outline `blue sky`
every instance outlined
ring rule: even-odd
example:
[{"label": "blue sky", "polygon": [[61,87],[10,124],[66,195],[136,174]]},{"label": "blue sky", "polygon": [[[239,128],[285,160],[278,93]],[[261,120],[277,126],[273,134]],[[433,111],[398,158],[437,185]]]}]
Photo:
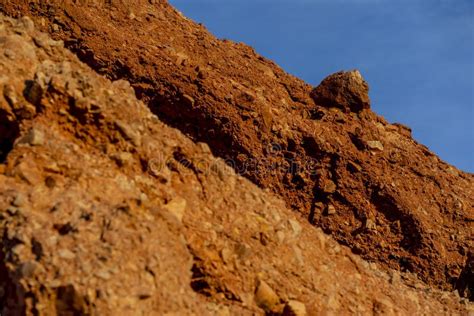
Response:
[{"label": "blue sky", "polygon": [[338,70],[359,69],[369,83],[373,110],[382,115],[391,122],[399,122],[412,127],[415,139],[427,146],[444,160],[465,171],[474,172],[474,0],[208,0],[171,0],[170,2],[187,16],[203,24],[218,37],[246,43],[254,47],[257,52],[275,61],[287,71],[316,86],[325,76]]}]

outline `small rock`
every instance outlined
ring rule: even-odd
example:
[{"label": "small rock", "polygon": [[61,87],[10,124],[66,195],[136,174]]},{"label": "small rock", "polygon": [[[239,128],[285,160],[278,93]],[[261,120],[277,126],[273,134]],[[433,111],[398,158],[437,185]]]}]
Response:
[{"label": "small rock", "polygon": [[45,34],[43,33],[41,33],[39,34],[33,38],[33,40],[38,47],[41,48],[48,49],[50,45],[49,44],[50,40],[48,36]]},{"label": "small rock", "polygon": [[389,300],[383,299],[378,299],[373,302],[373,309],[374,315],[393,315],[394,313],[394,306]]},{"label": "small rock", "polygon": [[25,99],[35,106],[39,105],[43,96],[44,92],[43,89],[40,84],[35,81],[31,80],[27,80],[29,81],[26,81],[25,88],[23,92]]},{"label": "small rock", "polygon": [[13,206],[20,207],[24,206],[26,203],[27,199],[24,195],[20,193],[21,194],[17,194],[17,195],[12,203]]},{"label": "small rock", "polygon": [[[130,83],[126,80],[120,79],[119,80],[113,81],[112,86],[117,89],[123,92],[134,95],[134,90]],[[114,93],[111,89],[110,91],[110,95],[113,95]]]},{"label": "small rock", "polygon": [[337,187],[335,183],[331,180],[326,180],[323,185],[323,192],[327,193],[328,194],[333,194],[337,189]]},{"label": "small rock", "polygon": [[7,58],[12,59],[14,60],[16,57],[15,52],[13,50],[6,48],[8,49],[4,49],[4,54]]},{"label": "small rock", "polygon": [[276,232],[277,240],[279,244],[282,244],[284,241],[286,237],[284,232],[280,230]]},{"label": "small rock", "polygon": [[197,144],[198,146],[201,150],[201,152],[208,154],[212,153],[210,148],[208,144],[203,142],[198,142]]},{"label": "small rock", "polygon": [[24,263],[21,266],[20,272],[22,277],[27,278],[33,276],[38,267],[39,264],[37,262],[33,261],[28,261]]},{"label": "small rock", "polygon": [[304,303],[295,300],[291,300],[286,303],[286,304],[283,311],[283,316],[306,316],[307,314],[306,307]]},{"label": "small rock", "polygon": [[251,247],[248,245],[244,243],[240,243],[235,246],[235,252],[239,258],[239,259],[243,260],[250,256],[251,252]]},{"label": "small rock", "polygon": [[95,275],[100,278],[104,280],[109,280],[111,278],[111,274],[107,271],[105,270],[101,270],[97,272],[96,271]]},{"label": "small rock", "polygon": [[27,102],[20,102],[16,104],[16,105],[13,109],[15,114],[18,117],[22,119],[30,119],[34,117],[36,113],[36,109],[34,106]]},{"label": "small rock", "polygon": [[336,208],[331,204],[330,203],[327,207],[326,211],[327,213],[327,215],[332,215],[336,214]]},{"label": "small rock", "polygon": [[293,255],[296,260],[296,263],[297,261],[298,265],[303,266],[305,263],[304,257],[302,252],[300,248],[296,245],[293,245]]},{"label": "small rock", "polygon": [[32,69],[36,68],[38,60],[37,59],[36,52],[34,46],[30,42],[25,40],[22,36],[16,34],[14,35],[6,36],[2,36],[2,40],[0,44],[0,51],[2,51],[4,55],[13,60],[17,62],[22,62],[22,69]]},{"label": "small rock", "polygon": [[34,31],[34,23],[31,19],[31,18],[27,16],[24,16],[20,18],[19,21],[23,26],[28,33]]},{"label": "small rock", "polygon": [[179,52],[177,52],[176,55],[176,65],[179,66],[186,66],[188,64],[189,56],[186,55],[186,54]]},{"label": "small rock", "polygon": [[20,213],[20,209],[16,207],[9,207],[6,209],[7,213],[11,216],[14,216]]},{"label": "small rock", "polygon": [[311,92],[311,96],[317,105],[320,105],[326,107],[334,107],[341,108],[346,111],[359,112],[370,107],[370,100],[368,94],[370,88],[357,69],[352,71],[344,72],[345,71],[338,72],[327,77],[322,81],[320,85]]},{"label": "small rock", "polygon": [[379,141],[367,141],[367,147],[372,150],[378,150],[383,151],[384,148],[381,142]]},{"label": "small rock", "polygon": [[52,280],[48,282],[48,286],[52,288],[59,288],[61,284],[61,281],[57,279],[53,279],[55,280]]},{"label": "small rock", "polygon": [[288,221],[293,232],[294,237],[298,237],[301,234],[302,230],[302,226],[296,220],[290,219]]},{"label": "small rock", "polygon": [[53,189],[56,185],[56,180],[51,176],[47,176],[45,179],[45,184],[49,189]]},{"label": "small rock", "polygon": [[232,254],[233,254],[231,250],[227,248],[225,248],[221,250],[221,257],[223,261],[225,264],[229,264],[231,262]]},{"label": "small rock", "polygon": [[54,235],[53,235],[49,237],[48,238],[46,241],[47,245],[52,246],[50,247],[55,247],[57,245],[58,241],[58,236]]},{"label": "small rock", "polygon": [[322,211],[324,208],[324,204],[321,202],[318,202],[314,203],[315,210],[316,209],[317,209]]},{"label": "small rock", "polygon": [[3,88],[3,94],[5,98],[8,103],[12,108],[16,106],[17,103],[18,105],[18,97],[16,93],[15,89],[12,85],[6,84]]},{"label": "small rock", "polygon": [[400,134],[410,138],[412,137],[412,132],[411,128],[405,125],[398,123],[394,123],[393,126],[395,126]]},{"label": "small rock", "polygon": [[220,306],[218,310],[217,311],[217,316],[230,316],[231,314],[229,308],[226,306]]},{"label": "small rock", "polygon": [[198,73],[197,75],[199,79],[203,79],[203,80],[207,78],[208,76],[208,74],[206,70],[198,67]]},{"label": "small rock", "polygon": [[60,46],[61,46],[62,42],[60,41],[56,41],[50,38],[49,37],[47,34],[43,33],[38,33],[33,39],[34,43],[40,48],[42,48],[46,50],[50,49],[51,47]]},{"label": "small rock", "polygon": [[278,296],[270,286],[265,282],[260,280],[257,286],[255,293],[255,301],[258,306],[263,309],[267,312],[271,312],[279,303],[280,300]]},{"label": "small rock", "polygon": [[73,259],[77,256],[74,253],[67,249],[63,249],[58,251],[58,255],[60,258],[67,259]]},{"label": "small rock", "polygon": [[263,246],[268,246],[271,241],[271,239],[269,235],[265,232],[260,232],[258,236],[259,236],[258,238]]},{"label": "small rock", "polygon": [[34,185],[42,181],[42,175],[37,166],[34,166],[32,162],[29,162],[23,161],[15,167],[13,173],[18,176],[23,180],[29,183],[30,184]]},{"label": "small rock", "polygon": [[[64,280],[56,280],[60,282],[55,286],[52,283],[56,281],[49,282],[49,287],[54,287],[56,287],[55,292],[57,296],[57,301],[55,301],[65,305],[58,305],[61,306],[66,306],[70,310],[66,312],[61,310],[60,314],[66,313],[75,314],[84,314],[87,309],[87,305],[85,298],[78,288],[78,284],[71,284],[73,281],[66,282],[63,278],[60,278]],[[111,299],[113,291],[107,291],[108,299]],[[74,312],[68,312],[72,310]],[[62,283],[64,282],[67,284]],[[111,303],[114,304],[115,302]]]},{"label": "small rock", "polygon": [[362,171],[362,167],[358,164],[352,161],[349,161],[347,165],[348,170],[352,172],[360,172]]},{"label": "small rock", "polygon": [[77,112],[77,114],[75,113],[76,116],[79,113],[83,114],[91,112],[91,103],[89,99],[82,97],[75,97],[72,104],[73,109]]},{"label": "small rock", "polygon": [[25,252],[27,248],[26,245],[22,244],[19,244],[11,248],[11,252],[16,255],[19,256],[24,252]]},{"label": "small rock", "polygon": [[390,279],[390,283],[395,285],[400,283],[401,281],[400,273],[397,271],[391,271]]},{"label": "small rock", "polygon": [[23,137],[19,142],[20,144],[24,143],[29,144],[33,146],[39,146],[43,145],[45,141],[44,137],[44,133],[42,131],[35,128],[32,128],[28,133],[28,134]]},{"label": "small rock", "polygon": [[129,140],[130,141],[136,146],[140,146],[141,142],[141,138],[139,134],[132,130],[132,128],[123,122],[119,121],[118,121],[114,123],[125,139]]},{"label": "small rock", "polygon": [[172,200],[167,204],[163,208],[168,211],[179,223],[182,223],[183,218],[186,210],[187,202],[184,198],[178,197]]},{"label": "small rock", "polygon": [[133,156],[131,153],[127,152],[119,152],[121,153],[114,154],[112,157],[113,160],[117,163],[119,167],[124,167],[130,165],[131,161],[133,160]]},{"label": "small rock", "polygon": [[195,102],[194,98],[193,98],[190,96],[186,94],[183,95],[183,100],[186,105],[191,107],[194,106]]},{"label": "small rock", "polygon": [[369,219],[366,219],[365,224],[365,228],[366,228],[370,230],[376,230],[376,224],[373,220]]},{"label": "small rock", "polygon": [[232,103],[233,101],[233,97],[230,93],[228,96],[227,94],[224,98],[227,102]]}]

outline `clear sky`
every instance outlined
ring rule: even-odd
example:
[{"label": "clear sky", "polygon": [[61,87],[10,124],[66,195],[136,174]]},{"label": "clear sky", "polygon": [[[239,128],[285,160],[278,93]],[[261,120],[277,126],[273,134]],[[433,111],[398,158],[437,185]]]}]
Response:
[{"label": "clear sky", "polygon": [[399,122],[412,127],[415,139],[427,146],[444,160],[465,171],[474,172],[474,0],[171,0],[170,2],[187,16],[203,24],[218,37],[246,43],[254,47],[257,52],[273,60],[285,70],[316,86],[327,75],[340,70],[359,69],[370,85],[373,110],[392,122]]}]

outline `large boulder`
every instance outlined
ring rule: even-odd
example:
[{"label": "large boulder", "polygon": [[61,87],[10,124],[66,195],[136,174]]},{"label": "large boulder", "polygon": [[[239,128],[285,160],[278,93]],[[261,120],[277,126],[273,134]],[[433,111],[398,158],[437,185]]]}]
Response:
[{"label": "large boulder", "polygon": [[347,72],[341,71],[333,74],[327,77],[311,92],[311,96],[317,105],[320,105],[326,107],[335,107],[340,108],[346,111],[359,112],[364,109],[370,108],[370,100],[368,94],[370,88],[358,70],[353,70]]}]

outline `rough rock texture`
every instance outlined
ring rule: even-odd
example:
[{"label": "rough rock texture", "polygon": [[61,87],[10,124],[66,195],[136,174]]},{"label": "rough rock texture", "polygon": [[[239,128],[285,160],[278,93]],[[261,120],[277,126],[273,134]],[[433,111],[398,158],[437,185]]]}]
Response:
[{"label": "rough rock texture", "polygon": [[[122,80],[111,82],[95,74],[62,47],[62,42],[54,41],[34,30],[30,19],[14,20],[0,16],[0,88],[18,96],[13,104],[7,100],[4,93],[0,95],[0,106],[10,113],[18,103],[35,109],[28,118],[11,114],[7,120],[19,126],[18,137],[7,139],[13,145],[0,169],[0,303],[2,315],[256,315],[266,311],[284,315],[357,314],[467,314],[470,308],[467,301],[453,294],[428,287],[411,274],[382,269],[361,259],[287,208],[283,201],[239,176],[219,158],[213,158],[206,143],[196,144],[176,130],[165,125],[142,103],[137,101],[129,84]],[[33,105],[24,92],[32,87],[38,92]],[[5,55],[5,43],[10,41],[18,43]]]},{"label": "rough rock texture", "polygon": [[[130,81],[138,97],[167,124],[176,127],[196,141],[207,142],[213,153],[227,160],[237,171],[261,187],[269,189],[285,199],[286,205],[367,260],[377,262],[386,267],[415,273],[430,285],[451,290],[458,284],[467,283],[462,279],[469,251],[473,246],[474,207],[474,176],[460,171],[442,161],[426,148],[412,139],[409,129],[400,124],[390,124],[369,110],[349,113],[317,104],[311,98],[312,87],[284,72],[273,63],[257,55],[249,46],[215,39],[203,27],[187,19],[162,0],[109,1],[104,4],[91,2],[86,5],[56,0],[41,3],[16,0],[3,2],[0,10],[13,16],[31,15],[41,29],[64,41],[66,46],[97,71],[112,79],[125,79]],[[39,46],[44,39],[36,39]]]},{"label": "rough rock texture", "polygon": [[370,108],[369,87],[358,70],[351,71],[345,72],[344,71],[333,74],[324,79],[319,86],[314,89],[311,93],[311,95],[317,105],[340,108],[346,112],[358,112]]}]

